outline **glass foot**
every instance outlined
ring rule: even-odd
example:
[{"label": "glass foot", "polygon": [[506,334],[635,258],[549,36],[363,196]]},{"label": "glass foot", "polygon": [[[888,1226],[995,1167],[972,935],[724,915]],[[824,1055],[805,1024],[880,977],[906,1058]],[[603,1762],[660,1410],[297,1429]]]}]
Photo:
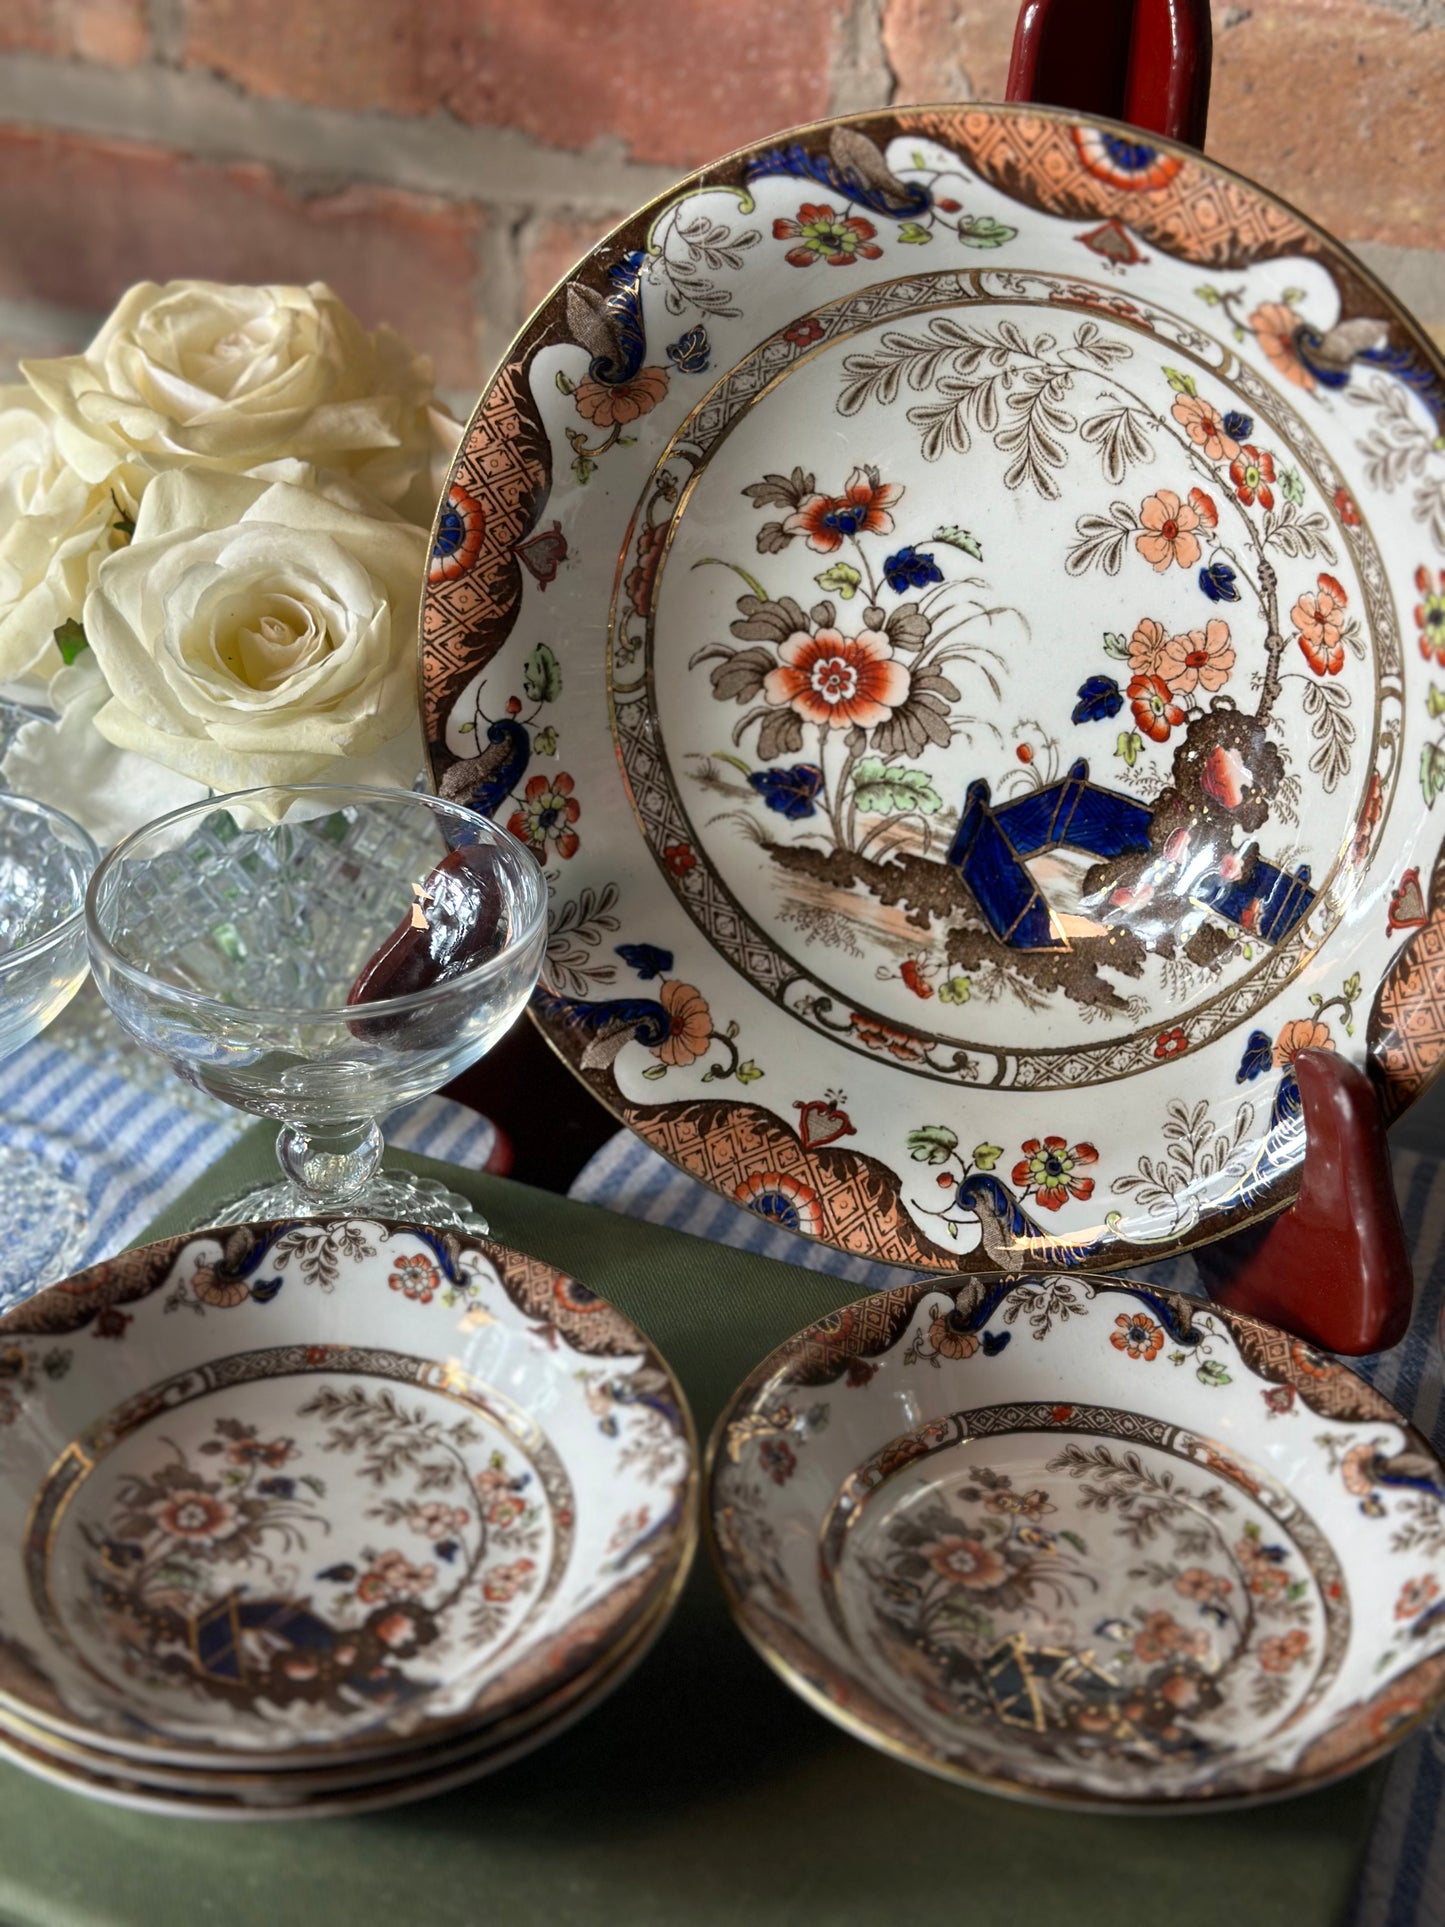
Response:
[{"label": "glass foot", "polygon": [[81,1264],[87,1249],[91,1230],[85,1193],[59,1175],[43,1157],[15,1145],[0,1146],[0,1312],[42,1287],[67,1276]]},{"label": "glass foot", "polygon": [[489,1236],[488,1221],[469,1200],[435,1180],[397,1171],[379,1171],[352,1195],[321,1204],[284,1179],[211,1205],[187,1230],[200,1231],[226,1224],[295,1218],[344,1217],[379,1218],[415,1222],[427,1228],[456,1231],[477,1237]]}]

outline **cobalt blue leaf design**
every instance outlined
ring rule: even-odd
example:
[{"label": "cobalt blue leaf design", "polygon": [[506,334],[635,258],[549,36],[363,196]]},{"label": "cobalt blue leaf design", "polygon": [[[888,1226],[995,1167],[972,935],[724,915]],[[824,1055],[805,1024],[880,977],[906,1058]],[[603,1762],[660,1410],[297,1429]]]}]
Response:
[{"label": "cobalt blue leaf design", "polygon": [[1123,707],[1124,698],[1115,679],[1104,675],[1089,677],[1078,691],[1078,700],[1071,716],[1072,723],[1078,724],[1109,719],[1117,715]]},{"label": "cobalt blue leaf design", "polygon": [[1007,1331],[1002,1332],[983,1332],[982,1337],[982,1349],[985,1357],[994,1357],[1000,1354],[1009,1344],[1012,1334]]},{"label": "cobalt blue leaf design", "polygon": [[932,554],[920,551],[909,544],[884,561],[883,574],[890,589],[896,594],[904,594],[908,589],[920,590],[944,580],[943,574]]},{"label": "cobalt blue leaf design", "polygon": [[641,278],[648,256],[644,249],[628,251],[607,272],[611,290],[603,302],[603,311],[609,321],[619,351],[618,356],[598,355],[589,363],[589,374],[604,385],[617,385],[632,380],[641,368],[645,354],[645,333],[642,319]]},{"label": "cobalt blue leaf design", "polygon": [[666,354],[680,372],[691,374],[702,374],[709,366],[711,349],[705,327],[700,325],[685,332],[679,340],[666,346]]},{"label": "cobalt blue leaf design", "polygon": [[434,1549],[438,1557],[450,1563],[455,1559],[459,1550],[458,1542],[448,1539],[436,1544]]},{"label": "cobalt blue leaf design", "polygon": [[283,1280],[279,1276],[271,1279],[258,1280],[250,1286],[250,1295],[255,1302],[266,1304],[273,1300],[282,1288]]},{"label": "cobalt blue leaf design", "polygon": [[258,1491],[267,1496],[288,1500],[295,1496],[296,1480],[285,1476],[271,1476],[258,1481]]},{"label": "cobalt blue leaf design", "polygon": [[324,1568],[317,1575],[317,1579],[337,1583],[346,1583],[355,1578],[357,1569],[353,1564],[343,1563]]},{"label": "cobalt blue leaf design", "polygon": [[781,814],[786,820],[795,821],[812,816],[815,812],[815,801],[823,785],[823,773],[820,767],[807,763],[786,768],[775,768],[752,773],[748,779],[751,786],[763,799],[768,808]]},{"label": "cobalt blue leaf design", "polygon": [[829,153],[811,153],[796,141],[785,148],[776,148],[750,162],[745,173],[749,184],[761,177],[783,175],[816,183],[887,218],[900,220],[924,213],[932,203],[927,187],[895,180],[890,186],[864,180],[851,168],[840,167]]},{"label": "cobalt blue leaf design", "polygon": [[1248,442],[1254,432],[1254,422],[1252,416],[1240,411],[1232,410],[1225,413],[1222,424],[1226,435],[1237,442]]},{"label": "cobalt blue leaf design", "polygon": [[1198,583],[1204,594],[1213,602],[1234,602],[1240,600],[1234,570],[1222,562],[1215,562],[1201,569],[1198,575]]},{"label": "cobalt blue leaf design", "polygon": [[658,1002],[643,998],[634,998],[573,1002],[539,989],[531,999],[534,1007],[564,1023],[570,1029],[596,1037],[620,1029],[631,1029],[634,1040],[653,1047],[665,1041],[671,1033],[671,1021],[665,1008]]},{"label": "cobalt blue leaf design", "polygon": [[645,981],[665,975],[673,969],[674,957],[672,952],[646,943],[630,944],[617,945],[614,952]]},{"label": "cobalt blue leaf design", "polygon": [[1248,1037],[1236,1082],[1243,1083],[1253,1081],[1270,1069],[1273,1062],[1273,1049],[1271,1040],[1265,1032],[1255,1029]]}]

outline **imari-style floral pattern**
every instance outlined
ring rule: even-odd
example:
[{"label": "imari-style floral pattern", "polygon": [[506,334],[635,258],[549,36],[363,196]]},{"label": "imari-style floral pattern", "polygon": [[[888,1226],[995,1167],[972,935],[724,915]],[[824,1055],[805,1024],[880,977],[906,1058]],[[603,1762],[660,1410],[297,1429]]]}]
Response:
[{"label": "imari-style floral pattern", "polygon": [[[1445,1470],[1381,1399],[1340,1365],[1246,1318],[1203,1311],[1187,1299],[1123,1281],[1059,1277],[941,1291],[922,1283],[860,1302],[798,1336],[757,1368],[723,1414],[709,1497],[720,1565],[736,1615],[776,1665],[845,1723],[903,1758],[966,1781],[1060,1798],[1152,1806],[1201,1804],[1308,1784],[1323,1757],[1335,1772],[1381,1749],[1361,1709],[1421,1668],[1431,1696],[1439,1693],[1433,1655],[1445,1650],[1445,1537],[1438,1520]],[[1391,1522],[1354,1501],[1392,1485]],[[1007,1346],[1009,1328],[1028,1328],[1035,1343]],[[900,1412],[918,1421],[898,1435]]]},{"label": "imari-style floral pattern", "polygon": [[[67,1731],[196,1754],[348,1748],[465,1727],[479,1708],[501,1715],[580,1676],[665,1596],[693,1542],[691,1427],[671,1375],[624,1319],[579,1282],[504,1249],[382,1222],[350,1220],[238,1228],[131,1252],[7,1313],[0,1345],[23,1422],[0,1432],[0,1499],[23,1553],[0,1591],[0,1689]],[[120,1344],[54,1343],[59,1334],[108,1335],[120,1320]]]},{"label": "imari-style floral pattern", "polygon": [[[423,654],[434,768],[448,793],[478,800],[543,853],[554,882],[553,937],[537,1018],[591,1087],[666,1154],[733,1199],[805,1234],[915,1267],[1096,1268],[1250,1220],[1289,1197],[1304,1145],[1284,1026],[1321,1021],[1337,1049],[1392,1052],[1401,1096],[1445,1050],[1445,1017],[1400,1027],[1388,998],[1445,997],[1420,960],[1428,895],[1413,838],[1445,785],[1445,698],[1428,695],[1432,610],[1445,553],[1444,385],[1427,346],[1286,211],[1190,154],[1048,113],[973,108],[866,116],[752,150],[698,177],[593,254],[536,321],[484,399],[453,479],[486,509],[478,563],[430,592]],[[521,551],[564,527],[575,602],[609,630],[608,713]],[[848,1087],[851,1134],[820,1147],[797,1128],[820,1091]],[[674,961],[633,999],[621,948],[663,951]],[[521,683],[539,649],[559,671],[544,713]],[[930,1166],[914,1137],[951,1131],[960,1158]],[[1359,1028],[1312,1014],[1310,1000],[1350,995]],[[1355,915],[1388,871],[1390,899]]]}]

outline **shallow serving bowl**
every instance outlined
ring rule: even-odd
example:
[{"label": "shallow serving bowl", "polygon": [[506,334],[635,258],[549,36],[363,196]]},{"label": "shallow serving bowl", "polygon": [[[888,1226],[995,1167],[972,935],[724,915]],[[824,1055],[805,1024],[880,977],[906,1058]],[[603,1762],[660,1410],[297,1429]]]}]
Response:
[{"label": "shallow serving bowl", "polygon": [[0,1715],[139,1761],[283,1770],[400,1753],[503,1723],[614,1658],[670,1596],[692,1550],[696,1455],[688,1411],[668,1367],[618,1311],[554,1268],[507,1249],[392,1223],[356,1219],[235,1227],[143,1247],[42,1293],[0,1320],[0,1543],[19,1549],[0,1572]]},{"label": "shallow serving bowl", "polygon": [[861,1738],[944,1777],[1031,1798],[1134,1809],[1242,1802],[1299,1791],[1367,1764],[1430,1712],[1445,1691],[1445,1467],[1387,1401],[1344,1366],[1266,1324],[1139,1284],[1078,1277],[907,1287],[859,1302],[800,1334],[759,1366],[730,1402],[712,1437],[709,1508],[716,1560],[741,1628],[800,1695]]}]

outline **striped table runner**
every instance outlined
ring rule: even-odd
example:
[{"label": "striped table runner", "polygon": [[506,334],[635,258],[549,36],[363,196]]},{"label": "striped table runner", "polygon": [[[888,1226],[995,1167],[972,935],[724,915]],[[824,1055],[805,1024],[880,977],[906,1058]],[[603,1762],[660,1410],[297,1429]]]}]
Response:
[{"label": "striped table runner", "polygon": [[[866,1291],[901,1284],[917,1274],[835,1252],[766,1222],[710,1191],[624,1130],[606,1143],[580,1174],[569,1193],[573,1198],[840,1277]],[[1445,1724],[1444,1720],[1406,1743],[1395,1755],[1354,1902],[1351,1927],[1440,1927],[1445,1917]],[[1406,1340],[1391,1352],[1356,1363],[1359,1370],[1445,1452],[1439,1329],[1445,1293],[1445,1162],[1403,1147],[1394,1156],[1395,1176],[1417,1283],[1416,1313]],[[1143,1268],[1133,1274],[1186,1292],[1200,1289],[1192,1260],[1186,1258]]]}]

